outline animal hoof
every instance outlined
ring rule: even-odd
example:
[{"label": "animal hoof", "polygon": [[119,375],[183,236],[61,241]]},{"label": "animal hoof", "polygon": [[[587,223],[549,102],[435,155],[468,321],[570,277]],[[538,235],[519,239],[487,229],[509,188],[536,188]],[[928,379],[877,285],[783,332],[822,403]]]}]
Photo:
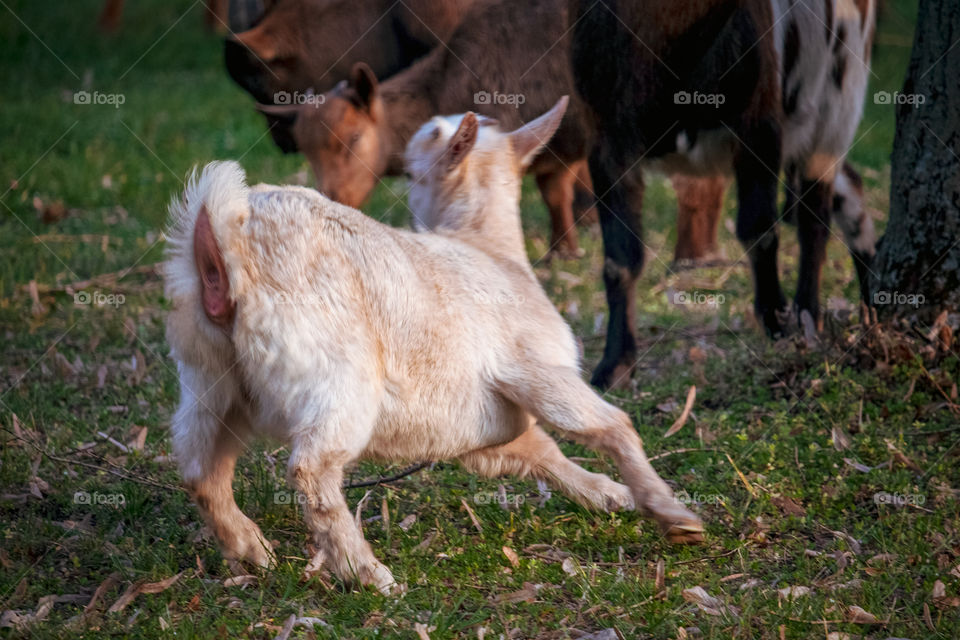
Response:
[{"label": "animal hoof", "polygon": [[698,545],[704,543],[704,537],[702,532],[694,532],[682,531],[671,529],[666,534],[669,541],[674,544],[683,545]]}]

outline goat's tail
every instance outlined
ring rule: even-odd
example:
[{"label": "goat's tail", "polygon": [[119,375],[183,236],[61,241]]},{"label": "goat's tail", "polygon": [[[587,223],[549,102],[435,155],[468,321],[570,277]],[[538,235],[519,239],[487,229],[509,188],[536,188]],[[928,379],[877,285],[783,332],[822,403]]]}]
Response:
[{"label": "goat's tail", "polygon": [[249,214],[248,188],[242,168],[235,162],[216,162],[208,164],[198,175],[196,168],[190,176],[182,198],[175,198],[170,205],[170,218],[164,270],[166,295],[176,305],[198,305],[209,322],[227,329],[232,325],[235,309],[235,300],[231,293],[229,275],[231,271],[230,256],[236,254],[230,250],[240,237],[238,232]]}]

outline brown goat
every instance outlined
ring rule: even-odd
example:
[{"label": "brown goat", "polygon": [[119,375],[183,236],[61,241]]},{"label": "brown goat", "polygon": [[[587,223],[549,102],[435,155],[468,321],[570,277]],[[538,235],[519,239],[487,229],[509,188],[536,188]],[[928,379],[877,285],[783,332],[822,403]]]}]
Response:
[{"label": "brown goat", "polygon": [[[225,42],[225,63],[230,76],[260,103],[270,104],[284,101],[277,96],[310,90],[322,93],[349,76],[352,66],[359,61],[366,62],[378,78],[388,77],[407,67],[450,35],[474,0],[410,0],[403,2],[384,0],[286,0],[273,3],[251,28],[231,36]],[[298,151],[289,131],[290,119],[267,115],[273,141],[286,153]]]},{"label": "brown goat", "polygon": [[[379,84],[376,71],[358,64],[349,82],[338,86],[309,104],[261,105],[266,114],[293,121],[292,133],[297,147],[305,153],[313,168],[319,189],[333,199],[355,207],[362,203],[381,177],[403,173],[402,152],[413,133],[434,114],[474,110],[497,119],[505,128],[516,128],[547,110],[561,95],[571,93],[573,86],[566,35],[568,24],[564,0],[532,0],[524,3],[501,0],[476,4],[447,42],[407,69]],[[549,142],[548,149],[530,167],[550,212],[553,229],[551,248],[563,254],[578,254],[573,211],[575,188],[591,190],[585,164],[590,132],[582,102],[573,99],[557,135]]]}]

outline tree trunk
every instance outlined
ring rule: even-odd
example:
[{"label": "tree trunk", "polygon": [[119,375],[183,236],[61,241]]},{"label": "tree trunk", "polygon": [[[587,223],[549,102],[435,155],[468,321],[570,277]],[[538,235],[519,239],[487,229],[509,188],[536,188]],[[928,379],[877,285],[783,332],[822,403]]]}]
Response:
[{"label": "tree trunk", "polygon": [[914,314],[919,320],[929,322],[941,309],[960,309],[960,70],[960,0],[920,0],[915,35],[910,64],[902,93],[877,92],[873,99],[892,101],[896,106],[896,132],[892,156],[889,222],[872,266],[872,300],[882,318]]}]

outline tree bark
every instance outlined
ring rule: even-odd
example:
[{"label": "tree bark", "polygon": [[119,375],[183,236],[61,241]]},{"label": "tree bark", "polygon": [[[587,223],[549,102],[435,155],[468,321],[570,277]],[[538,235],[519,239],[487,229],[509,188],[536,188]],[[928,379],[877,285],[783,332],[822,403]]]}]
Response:
[{"label": "tree bark", "polygon": [[902,92],[893,95],[878,91],[872,98],[892,101],[896,107],[896,132],[892,155],[889,221],[872,266],[871,281],[872,300],[880,317],[909,316],[928,322],[942,310],[960,308],[960,42],[960,0],[920,0],[914,41],[909,68]]}]

